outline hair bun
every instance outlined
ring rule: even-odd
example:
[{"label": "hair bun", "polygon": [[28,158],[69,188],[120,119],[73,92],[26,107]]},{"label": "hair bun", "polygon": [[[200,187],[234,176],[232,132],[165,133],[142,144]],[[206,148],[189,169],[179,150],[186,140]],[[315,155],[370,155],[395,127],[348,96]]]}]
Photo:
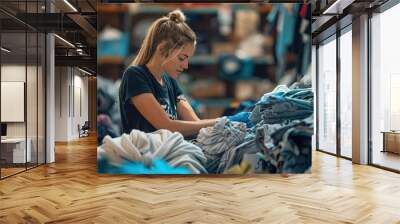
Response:
[{"label": "hair bun", "polygon": [[181,23],[185,21],[185,16],[181,10],[178,9],[173,11],[168,14],[169,19],[177,23]]}]

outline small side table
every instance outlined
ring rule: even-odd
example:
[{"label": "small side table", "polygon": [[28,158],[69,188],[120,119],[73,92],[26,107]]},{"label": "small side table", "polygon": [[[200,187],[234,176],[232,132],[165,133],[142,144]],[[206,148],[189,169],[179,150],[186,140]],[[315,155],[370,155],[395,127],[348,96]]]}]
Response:
[{"label": "small side table", "polygon": [[398,154],[400,154],[400,131],[384,131],[380,133],[383,133],[383,151],[381,152],[390,152]]}]

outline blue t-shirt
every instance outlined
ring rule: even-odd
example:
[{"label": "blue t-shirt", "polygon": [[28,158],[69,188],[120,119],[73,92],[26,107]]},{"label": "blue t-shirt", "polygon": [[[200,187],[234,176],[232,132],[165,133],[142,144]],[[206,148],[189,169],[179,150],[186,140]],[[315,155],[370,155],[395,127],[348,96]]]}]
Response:
[{"label": "blue t-shirt", "polygon": [[122,124],[124,133],[130,133],[132,129],[137,129],[146,132],[152,132],[156,130],[153,125],[145,119],[145,117],[140,113],[132,102],[131,98],[144,93],[152,93],[161,106],[171,119],[177,120],[177,100],[178,96],[183,95],[182,91],[176,81],[168,76],[167,74],[163,74],[162,78],[163,78],[164,85],[160,85],[160,84],[151,73],[147,67],[143,65],[144,66],[131,66],[124,72],[119,91],[119,100]]}]

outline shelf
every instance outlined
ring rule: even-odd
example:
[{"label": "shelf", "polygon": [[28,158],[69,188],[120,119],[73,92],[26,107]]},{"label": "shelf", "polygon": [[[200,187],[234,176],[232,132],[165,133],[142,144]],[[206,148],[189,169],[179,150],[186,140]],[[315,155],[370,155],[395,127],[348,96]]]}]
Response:
[{"label": "shelf", "polygon": [[189,4],[186,8],[185,5],[179,4],[171,4],[163,6],[161,6],[158,4],[143,4],[137,9],[139,10],[132,12],[134,13],[138,13],[159,14],[166,14],[177,8],[181,8],[179,9],[184,13],[195,13],[210,14],[214,14],[218,13],[218,9],[217,7],[212,5],[208,6],[209,5],[203,5],[195,7],[190,7]]},{"label": "shelf", "polygon": [[[212,55],[196,55],[189,59],[189,64],[192,65],[208,65],[217,64],[218,62],[218,56]],[[267,57],[254,57],[253,60],[255,64],[267,64],[271,63],[267,60]]]},{"label": "shelf", "polygon": [[232,104],[233,99],[228,98],[216,99],[209,99],[201,98],[203,99],[195,98],[194,99],[202,104],[206,105],[208,107],[224,107],[222,108],[230,107]]},{"label": "shelf", "polygon": [[109,57],[101,57],[97,59],[97,63],[100,64],[111,64],[120,65],[124,64],[124,58],[122,57],[115,57],[111,56]]},{"label": "shelf", "polygon": [[218,57],[213,55],[193,55],[189,60],[189,64],[192,65],[203,65],[216,64],[218,61]]},{"label": "shelf", "polygon": [[[137,13],[160,14],[166,14],[177,8],[181,9],[183,13],[188,13],[211,14],[218,14],[219,6],[217,3],[191,3],[162,5],[155,3],[150,3],[148,4],[142,4],[137,10],[133,10],[132,13]],[[272,7],[268,5],[266,6],[259,6],[254,3],[252,5],[236,4],[231,5],[233,11],[246,10],[256,10],[260,12],[269,12]]]},{"label": "shelf", "polygon": [[98,4],[97,9],[99,13],[121,13],[128,12],[129,8],[128,9],[128,5],[122,4]]},{"label": "shelf", "polygon": [[[189,65],[195,65],[193,66],[200,65],[214,65],[218,63],[218,56],[212,55],[193,55],[189,60]],[[270,63],[267,59],[267,57],[255,57],[257,58],[253,58],[255,64],[270,64]],[[128,60],[127,58],[127,62],[132,62],[135,57],[130,55]]]}]

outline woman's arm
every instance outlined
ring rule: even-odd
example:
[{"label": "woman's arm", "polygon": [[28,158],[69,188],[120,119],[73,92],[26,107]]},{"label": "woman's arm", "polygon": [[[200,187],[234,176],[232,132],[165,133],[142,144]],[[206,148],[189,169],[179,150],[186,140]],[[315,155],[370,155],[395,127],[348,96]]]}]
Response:
[{"label": "woman's arm", "polygon": [[176,131],[181,133],[185,136],[189,136],[197,134],[201,128],[215,125],[215,119],[200,120],[194,121],[189,121],[173,120],[169,118],[167,114],[162,108],[158,102],[155,98],[152,93],[145,93],[132,97],[131,100],[132,102],[141,114],[157,129],[165,129],[169,130],[173,132]]},{"label": "woman's arm", "polygon": [[191,121],[198,121],[200,120],[194,111],[189,103],[183,98],[178,98],[179,100],[177,104],[177,110],[178,116],[180,120]]}]

